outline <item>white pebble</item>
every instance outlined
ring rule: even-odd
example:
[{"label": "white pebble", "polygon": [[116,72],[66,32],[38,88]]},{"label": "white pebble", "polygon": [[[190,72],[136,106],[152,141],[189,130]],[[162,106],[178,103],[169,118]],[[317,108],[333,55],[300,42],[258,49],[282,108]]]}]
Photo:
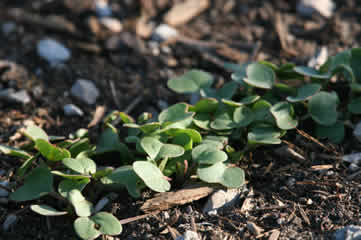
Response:
[{"label": "white pebble", "polygon": [[105,17],[100,19],[100,23],[110,30],[111,31],[115,33],[118,33],[122,31],[123,27],[122,23],[118,20],[119,19],[109,17]]},{"label": "white pebble", "polygon": [[153,33],[152,38],[157,41],[164,41],[170,38],[172,38],[178,36],[178,32],[175,28],[168,26],[170,25],[165,24],[161,24],[157,27],[156,27]]},{"label": "white pebble", "polygon": [[106,0],[96,0],[95,3],[96,8],[96,12],[99,17],[108,17],[112,15],[112,10],[110,6],[108,5],[108,1]]},{"label": "white pebble", "polygon": [[39,56],[43,58],[49,62],[49,64],[53,66],[66,61],[70,59],[71,55],[71,54],[70,50],[60,43],[52,39],[44,39],[40,41],[39,40],[37,47],[37,51]]},{"label": "white pebble", "polygon": [[334,2],[331,0],[316,0],[318,1],[312,0],[299,0],[298,4],[297,5],[297,12],[301,15],[306,17],[310,17],[314,12],[315,11],[317,11],[322,15],[327,18],[331,17],[333,13],[335,6]]},{"label": "white pebble", "polygon": [[71,95],[86,103],[90,105],[95,103],[99,95],[99,90],[98,90],[93,82],[88,80],[82,79],[78,79],[72,87],[70,91]]},{"label": "white pebble", "polygon": [[80,108],[73,104],[66,104],[63,109],[65,114],[65,115],[70,116],[83,116],[84,113],[83,112]]}]

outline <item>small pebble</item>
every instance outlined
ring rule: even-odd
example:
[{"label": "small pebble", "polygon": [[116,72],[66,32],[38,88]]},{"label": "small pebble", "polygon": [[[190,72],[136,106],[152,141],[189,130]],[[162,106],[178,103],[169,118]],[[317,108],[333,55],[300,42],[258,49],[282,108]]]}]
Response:
[{"label": "small pebble", "polygon": [[218,211],[218,209],[220,209],[224,207],[234,206],[240,199],[240,190],[238,189],[229,189],[227,190],[219,190],[213,193],[208,199],[203,209],[203,213],[205,213],[209,215],[217,215]]},{"label": "small pebble", "polygon": [[157,103],[158,103],[158,107],[162,110],[163,110],[169,107],[169,104],[165,101],[160,99]]},{"label": "small pebble", "polygon": [[333,235],[333,239],[336,240],[360,240],[361,238],[361,226],[353,225],[348,225],[336,231]]},{"label": "small pebble", "polygon": [[303,16],[307,17],[311,17],[314,12],[317,11],[322,15],[327,18],[332,17],[335,6],[334,2],[331,0],[316,0],[318,1],[312,0],[299,0],[297,6],[297,13]]},{"label": "small pebble", "polygon": [[2,29],[1,27],[2,33],[6,36],[7,36],[14,32],[15,32],[17,26],[16,25],[14,22],[6,22],[2,24]]},{"label": "small pebble", "polygon": [[110,6],[108,5],[108,1],[106,0],[96,0],[95,3],[96,8],[96,12],[99,17],[110,17],[112,14],[112,10]]},{"label": "small pebble", "polygon": [[189,231],[189,230],[185,232],[183,236],[177,237],[176,240],[200,240],[200,239],[197,233],[193,231]]},{"label": "small pebble", "polygon": [[99,95],[99,91],[93,82],[88,80],[82,79],[78,79],[72,87],[70,91],[71,95],[86,103],[90,105],[94,104]]},{"label": "small pebble", "polygon": [[[0,197],[6,197],[10,194],[9,193],[6,189],[2,188],[0,188]],[[7,188],[9,187],[9,182],[7,181],[0,181],[0,185],[4,187],[8,187]]]},{"label": "small pebble", "polygon": [[26,90],[22,90],[15,92],[14,89],[10,88],[2,90],[0,90],[0,98],[7,100],[7,101],[16,103],[25,104],[29,103],[31,100],[30,96],[29,95]]},{"label": "small pebble", "polygon": [[178,35],[178,31],[174,28],[166,24],[161,24],[157,27],[156,27],[152,35],[152,39],[159,42],[167,40],[171,38],[179,36]]},{"label": "small pebble", "polygon": [[353,133],[356,138],[361,142],[361,122],[359,122],[354,129]]},{"label": "small pebble", "polygon": [[100,19],[100,23],[111,31],[115,33],[118,33],[122,31],[123,27],[122,23],[118,20],[119,19],[109,17],[105,17]]},{"label": "small pebble", "polygon": [[10,228],[11,226],[15,224],[17,220],[17,216],[13,214],[9,214],[6,218],[4,222],[3,223],[3,231],[7,232]]},{"label": "small pebble", "polygon": [[73,104],[66,104],[63,108],[64,112],[66,116],[83,116],[84,114],[82,110],[80,108]]},{"label": "small pebble", "polygon": [[47,38],[42,40],[38,42],[37,49],[38,55],[46,60],[50,65],[54,66],[58,64],[66,61],[70,59],[71,55],[71,54],[70,50],[60,43],[55,40]]}]

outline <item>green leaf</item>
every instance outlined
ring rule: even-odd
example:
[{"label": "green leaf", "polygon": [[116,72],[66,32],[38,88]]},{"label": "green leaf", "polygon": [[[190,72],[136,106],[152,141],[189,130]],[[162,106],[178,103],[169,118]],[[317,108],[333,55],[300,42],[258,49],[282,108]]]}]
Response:
[{"label": "green leaf", "polygon": [[322,125],[328,126],[332,125],[336,123],[338,114],[337,111],[338,97],[336,93],[330,93],[322,91],[315,95],[309,100],[308,107],[309,112],[313,120]]},{"label": "green leaf", "polygon": [[144,137],[141,141],[140,143],[145,152],[147,153],[152,160],[157,160],[162,159],[168,157],[176,157],[180,156],[184,153],[184,149],[180,146],[171,144],[164,144],[157,139],[153,137]]},{"label": "green leaf", "polygon": [[303,66],[296,66],[298,67],[294,67],[294,71],[302,75],[313,78],[320,79],[327,79],[331,78],[331,74],[329,73],[322,73],[312,68]]},{"label": "green leaf", "polygon": [[292,102],[297,102],[304,101],[309,99],[321,90],[321,85],[317,84],[307,84],[298,89],[297,95],[293,97],[294,96],[291,96],[287,97],[287,101]]},{"label": "green leaf", "polygon": [[144,134],[150,134],[155,131],[159,129],[161,125],[159,122],[152,122],[150,123],[146,123],[142,125],[140,125],[133,123],[125,124],[123,125],[124,127],[140,129]]},{"label": "green leaf", "polygon": [[90,142],[88,138],[82,138],[70,146],[69,151],[70,152],[72,157],[77,157],[78,154],[84,151],[86,151],[92,149],[92,144],[91,146]]},{"label": "green leaf", "polygon": [[236,108],[233,114],[233,117],[234,121],[237,125],[237,127],[245,127],[249,125],[253,120],[254,118],[253,113],[248,107],[244,106],[241,106]]},{"label": "green leaf", "polygon": [[90,179],[92,177],[88,175],[73,174],[69,174],[61,172],[61,171],[54,170],[50,172],[53,174],[67,179],[74,180]]},{"label": "green leaf", "polygon": [[251,109],[253,113],[253,121],[256,122],[268,122],[272,123],[274,120],[272,115],[270,111],[270,109],[272,106],[268,101],[264,100],[260,100],[253,104]]},{"label": "green leaf", "polygon": [[231,99],[235,93],[237,89],[239,84],[235,82],[232,81],[225,84],[224,85],[222,88],[218,89],[206,88],[201,90],[201,93],[202,97],[221,99]]},{"label": "green leaf", "polygon": [[280,129],[287,130],[292,129],[297,127],[298,123],[297,119],[293,119],[294,111],[292,105],[286,102],[279,102],[270,108],[270,111],[276,120],[277,125]]},{"label": "green leaf", "polygon": [[34,125],[31,125],[27,127],[24,132],[24,135],[34,142],[39,139],[42,139],[46,141],[49,141],[49,138],[47,134],[40,128]]},{"label": "green leaf", "polygon": [[74,208],[77,215],[78,216],[83,217],[87,217],[91,215],[93,210],[93,204],[84,198],[84,197],[81,192],[77,189],[72,189],[68,194],[68,199],[71,203]]},{"label": "green leaf", "polygon": [[24,161],[20,167],[18,168],[17,172],[17,176],[22,177],[23,177],[27,170],[31,165],[40,155],[40,153],[35,154],[37,155],[31,157]]},{"label": "green leaf", "polygon": [[171,78],[173,79],[168,80],[167,84],[169,88],[178,93],[191,93],[199,91],[199,90],[204,88],[208,88],[212,85],[213,81],[213,79],[212,75],[206,72],[198,70],[191,70],[179,77]]},{"label": "green leaf", "polygon": [[103,132],[101,134],[97,142],[96,151],[97,154],[100,154],[108,152],[115,152],[120,150],[120,142],[117,130],[115,128],[109,127],[107,128],[105,128]]},{"label": "green leaf", "polygon": [[215,164],[210,166],[202,166],[197,169],[197,174],[199,178],[203,181],[210,183],[219,183],[227,187],[232,188],[237,188],[243,185],[245,181],[244,172],[242,169],[234,167],[229,167],[222,162],[219,162]]},{"label": "green leaf", "polygon": [[144,182],[149,188],[155,191],[160,192],[164,192],[169,190],[170,188],[170,183],[166,180],[164,175],[162,173],[158,167],[151,163],[146,161],[137,161],[133,163],[133,168],[136,173]]},{"label": "green leaf", "polygon": [[200,133],[196,130],[189,128],[185,129],[171,129],[167,131],[167,135],[168,134],[171,136],[175,136],[180,134],[184,134],[188,135],[191,138],[194,143],[200,143],[202,141],[202,137]]},{"label": "green leaf", "polygon": [[128,192],[132,197],[136,198],[140,197],[140,193],[137,187],[137,182],[139,179],[135,172],[134,171],[132,166],[123,166],[116,169],[110,174],[102,178],[101,177],[101,182],[106,185],[111,185],[115,186],[119,185],[124,186],[126,187]]},{"label": "green leaf", "polygon": [[96,173],[95,173],[91,176],[97,180],[106,176],[110,174],[114,171],[114,168],[112,167],[106,166],[108,167],[103,167],[97,168],[97,169]]},{"label": "green leaf", "polygon": [[49,142],[43,139],[37,139],[35,142],[35,146],[36,148],[42,155],[44,157],[48,160],[53,162],[60,161],[65,158],[69,158],[70,156],[70,152],[66,149],[64,149],[57,147]]},{"label": "green leaf", "polygon": [[160,123],[171,122],[175,122],[184,120],[193,116],[195,114],[192,112],[187,112],[188,110],[188,105],[184,103],[179,103],[174,105],[162,111],[159,115],[159,121]]},{"label": "green leaf", "polygon": [[198,113],[211,113],[215,112],[218,106],[218,100],[214,98],[203,98],[194,105],[189,107],[189,111],[192,111]]},{"label": "green leaf", "polygon": [[53,177],[51,173],[49,168],[45,166],[39,166],[31,171],[28,176],[25,177],[24,185],[19,188],[14,192],[10,194],[10,199],[16,201],[24,201],[33,200],[39,198],[48,194],[48,193],[53,191]]},{"label": "green leaf", "polygon": [[316,136],[319,138],[326,138],[333,143],[338,144],[342,142],[344,138],[345,132],[344,124],[341,122],[337,122],[333,125],[329,126],[317,125],[316,130]]},{"label": "green leaf", "polygon": [[62,163],[68,168],[74,171],[83,175],[90,175],[95,173],[96,171],[96,166],[95,162],[91,159],[87,158],[79,158],[75,159],[71,158],[66,158],[62,160]]},{"label": "green leaf", "polygon": [[354,114],[361,114],[361,97],[359,97],[357,98],[352,100],[348,105],[348,111]]},{"label": "green leaf", "polygon": [[68,214],[68,212],[64,211],[59,211],[47,205],[38,205],[34,204],[36,205],[31,205],[30,208],[33,211],[41,215],[46,216],[59,216]]},{"label": "green leaf", "polygon": [[77,180],[65,179],[60,182],[58,186],[58,191],[60,195],[67,199],[71,198],[70,197],[70,192],[75,189],[81,192],[90,181],[90,179],[81,179]]},{"label": "green leaf", "polygon": [[341,52],[337,54],[334,56],[329,57],[328,61],[325,63],[328,64],[328,71],[331,72],[340,65],[350,65],[351,61],[351,52],[350,50],[346,50],[346,51]]},{"label": "green leaf", "polygon": [[101,232],[96,229],[96,223],[89,218],[87,217],[78,217],[74,222],[73,226],[76,233],[79,237],[85,240],[91,240],[95,239],[102,234],[101,233]]},{"label": "green leaf", "polygon": [[99,229],[98,230],[102,233],[108,235],[117,235],[121,233],[122,231],[122,227],[118,219],[111,214],[106,212],[98,212],[98,213],[91,217],[89,218],[93,221],[99,226]]},{"label": "green leaf", "polygon": [[280,144],[281,142],[282,141],[278,138],[281,136],[281,132],[272,127],[268,126],[258,126],[253,128],[248,132],[248,136],[247,136],[249,144]]},{"label": "green leaf", "polygon": [[217,149],[223,149],[224,146],[228,144],[228,138],[223,136],[217,136],[207,135],[202,142],[202,144],[213,144],[214,148]]},{"label": "green leaf", "polygon": [[223,105],[222,107],[220,104],[214,116],[214,120],[211,122],[210,126],[212,129],[219,130],[228,130],[237,127],[237,126],[233,120],[233,114],[234,108],[227,105]]},{"label": "green leaf", "polygon": [[361,48],[354,48],[352,49],[351,50],[351,64],[350,62],[351,67],[356,79],[356,81],[360,83],[361,81],[361,68],[360,70],[361,62]]},{"label": "green leaf", "polygon": [[202,129],[209,130],[210,128],[210,123],[212,118],[210,114],[208,113],[198,113],[193,117],[193,121],[196,126]]},{"label": "green leaf", "polygon": [[183,148],[187,151],[192,149],[193,143],[192,139],[188,134],[182,133],[180,133],[176,135],[175,136],[172,140],[172,143],[178,145],[183,146]]},{"label": "green leaf", "polygon": [[248,66],[246,72],[247,73],[247,77],[243,79],[244,81],[250,85],[255,87],[267,89],[271,89],[275,82],[275,78],[276,78],[274,71],[269,67],[259,63],[254,63],[249,65]]},{"label": "green leaf", "polygon": [[0,144],[0,152],[1,152],[6,155],[17,157],[24,159],[27,159],[31,157],[31,155],[24,151],[19,149],[3,145]]},{"label": "green leaf", "polygon": [[227,154],[223,151],[216,149],[213,144],[202,144],[195,147],[192,151],[192,159],[196,162],[200,164],[207,164],[209,165],[214,164],[218,162],[223,162],[227,160],[228,158]]},{"label": "green leaf", "polygon": [[352,92],[357,93],[361,93],[361,84],[357,83],[351,83],[350,86]]}]

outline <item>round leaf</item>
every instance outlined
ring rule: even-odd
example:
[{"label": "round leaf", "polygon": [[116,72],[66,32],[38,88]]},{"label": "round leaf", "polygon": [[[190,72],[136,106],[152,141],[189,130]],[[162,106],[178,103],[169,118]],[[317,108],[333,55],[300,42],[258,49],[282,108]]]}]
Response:
[{"label": "round leaf", "polygon": [[27,159],[31,157],[31,155],[24,151],[19,149],[3,145],[0,144],[0,152],[1,152],[6,155],[17,157],[25,159]]},{"label": "round leaf", "polygon": [[46,141],[49,141],[49,137],[48,136],[45,132],[45,131],[38,127],[34,125],[29,125],[24,132],[24,135],[30,139],[35,142],[38,139],[42,139]]},{"label": "round leaf", "polygon": [[117,218],[112,215],[112,214],[105,212],[98,212],[98,213],[91,217],[89,218],[93,221],[99,226],[98,231],[99,231],[104,234],[109,235],[117,235],[121,233],[122,231],[122,226]]},{"label": "round leaf", "polygon": [[278,138],[281,136],[281,133],[272,127],[254,127],[256,128],[252,128],[248,134],[247,139],[248,137],[248,142],[251,144],[280,144],[281,142],[282,141]]},{"label": "round leaf", "polygon": [[191,112],[187,112],[188,110],[188,105],[184,103],[180,103],[178,104],[172,105],[172,106],[162,111],[159,115],[159,119],[160,123],[171,122],[175,122],[184,120],[193,116],[195,114]]},{"label": "round leaf", "polygon": [[10,194],[10,199],[16,201],[24,201],[33,200],[41,197],[48,194],[48,193],[53,191],[53,177],[51,173],[49,168],[45,166],[40,166],[31,171],[29,175],[25,177],[24,185],[19,188],[14,192]]},{"label": "round leaf", "polygon": [[96,229],[95,222],[93,221],[87,217],[80,217],[75,220],[73,225],[76,233],[80,238],[88,240],[92,240],[96,238],[101,235],[101,232]]},{"label": "round leaf", "polygon": [[192,151],[192,159],[196,162],[200,164],[214,164],[218,162],[223,162],[227,160],[228,158],[227,154],[224,152],[215,148],[213,144],[202,144],[195,147]]},{"label": "round leaf", "polygon": [[93,210],[93,206],[91,202],[87,201],[82,194],[78,189],[72,189],[68,194],[68,199],[72,204],[74,208],[77,215],[78,216],[83,217],[87,217],[91,215]]},{"label": "round leaf", "polygon": [[59,211],[47,205],[31,205],[30,208],[33,211],[41,215],[46,216],[59,216],[68,214],[68,212],[64,211]]},{"label": "round leaf", "polygon": [[357,98],[352,100],[348,105],[348,111],[354,114],[361,114],[361,97],[359,97]]},{"label": "round leaf", "polygon": [[69,199],[69,194],[72,190],[76,189],[81,192],[90,181],[90,179],[83,179],[77,180],[65,179],[60,182],[58,186],[58,190],[59,194],[65,198]]},{"label": "round leaf", "polygon": [[337,110],[338,96],[334,93],[330,93],[321,91],[315,95],[311,98],[308,104],[308,109],[311,116],[313,120],[322,125],[329,126],[334,124],[337,120]]},{"label": "round leaf", "polygon": [[197,113],[211,113],[215,111],[216,111],[218,104],[218,100],[217,100],[214,98],[204,98],[197,102],[194,106],[190,107],[189,111],[193,111]]},{"label": "round leaf", "polygon": [[192,70],[179,77],[177,77],[170,79],[167,83],[168,87],[174,91],[178,93],[192,93],[198,91],[203,88],[207,88],[211,86],[213,82],[213,78],[212,75],[206,72],[198,70]]},{"label": "round leaf", "polygon": [[329,126],[317,125],[316,130],[316,136],[320,138],[326,138],[333,143],[339,144],[340,143],[341,143],[344,138],[345,132],[344,124],[341,122],[337,122],[333,125]]},{"label": "round leaf", "polygon": [[313,78],[322,79],[328,79],[332,76],[331,75],[330,73],[321,73],[314,69],[309,67],[301,66],[296,66],[298,67],[294,67],[294,71],[302,75]]},{"label": "round leaf", "polygon": [[133,168],[136,173],[144,182],[149,188],[155,191],[160,192],[164,192],[169,190],[170,188],[170,183],[166,180],[164,176],[158,167],[151,163],[146,161],[137,161],[133,163]]},{"label": "round leaf", "polygon": [[87,158],[79,158],[75,159],[71,158],[66,158],[62,160],[62,163],[68,168],[76,172],[81,174],[86,175],[94,174],[96,171],[96,166],[95,162],[91,159]]},{"label": "round leaf", "polygon": [[244,106],[239,106],[241,107],[236,108],[233,114],[233,118],[238,127],[245,127],[249,125],[253,120],[253,113],[248,107]]},{"label": "round leaf", "polygon": [[209,130],[210,126],[211,119],[211,115],[208,113],[198,113],[194,116],[193,120],[194,124],[198,127],[202,129]]},{"label": "round leaf", "polygon": [[271,89],[275,82],[275,74],[273,70],[269,67],[259,63],[255,63],[248,65],[246,72],[247,76],[247,77],[243,79],[244,81],[250,85],[255,87],[267,89]]},{"label": "round leaf", "polygon": [[299,89],[298,90],[297,94],[295,97],[291,96],[287,97],[287,101],[292,102],[298,102],[307,100],[313,96],[318,92],[320,91],[321,87],[321,85],[317,84],[309,84],[305,85]]},{"label": "round leaf", "polygon": [[297,127],[298,123],[298,121],[292,118],[293,112],[293,110],[292,105],[286,102],[280,102],[271,107],[270,110],[274,117],[275,117],[277,125],[280,129],[287,130],[292,129]]},{"label": "round leaf", "polygon": [[55,146],[43,139],[37,139],[35,142],[35,146],[39,151],[47,160],[52,161],[60,161],[65,158],[69,158],[70,157],[70,153],[67,149],[63,149]]}]

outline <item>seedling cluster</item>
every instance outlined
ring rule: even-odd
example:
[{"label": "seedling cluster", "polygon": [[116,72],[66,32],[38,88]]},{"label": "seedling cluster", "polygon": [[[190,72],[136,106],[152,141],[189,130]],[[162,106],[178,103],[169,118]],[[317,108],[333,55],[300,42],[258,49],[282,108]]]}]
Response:
[{"label": "seedling cluster", "polygon": [[[116,235],[121,233],[122,227],[117,219],[112,214],[98,211],[89,199],[90,192],[99,185],[113,188],[126,188],[131,197],[138,198],[143,189],[147,187],[157,192],[164,192],[171,189],[171,183],[180,184],[190,181],[201,181],[211,184],[219,184],[229,188],[237,188],[243,185],[245,180],[244,171],[238,167],[245,153],[265,144],[280,144],[282,138],[287,132],[301,125],[306,121],[313,123],[314,136],[340,144],[344,139],[346,123],[352,121],[353,115],[361,114],[361,49],[352,49],[340,53],[330,58],[319,70],[287,64],[279,66],[265,61],[241,65],[229,64],[226,67],[233,71],[232,80],[219,89],[212,88],[214,78],[209,73],[194,69],[181,76],[168,80],[168,87],[178,93],[185,94],[200,94],[202,98],[196,104],[178,103],[162,111],[156,120],[148,113],[143,113],[135,120],[123,112],[115,111],[111,113],[104,119],[103,131],[99,137],[96,145],[91,144],[84,129],[79,130],[72,138],[50,137],[40,127],[30,126],[23,133],[32,141],[24,150],[0,145],[0,152],[23,159],[23,163],[17,170],[19,186],[10,196],[11,200],[19,202],[38,199],[47,195],[59,199],[64,203],[60,211],[51,206],[34,204],[30,206],[34,212],[47,216],[71,215],[74,219],[74,229],[81,239],[94,239],[101,235]],[[341,104],[338,89],[331,90],[333,85],[330,81],[336,74],[339,81],[344,80],[347,99]],[[114,169],[112,166],[98,167],[95,161],[105,163],[110,153],[120,167]],[[121,127],[117,128],[119,121],[123,123]],[[127,132],[125,137],[118,132]],[[93,200],[100,196],[92,196]]]}]

